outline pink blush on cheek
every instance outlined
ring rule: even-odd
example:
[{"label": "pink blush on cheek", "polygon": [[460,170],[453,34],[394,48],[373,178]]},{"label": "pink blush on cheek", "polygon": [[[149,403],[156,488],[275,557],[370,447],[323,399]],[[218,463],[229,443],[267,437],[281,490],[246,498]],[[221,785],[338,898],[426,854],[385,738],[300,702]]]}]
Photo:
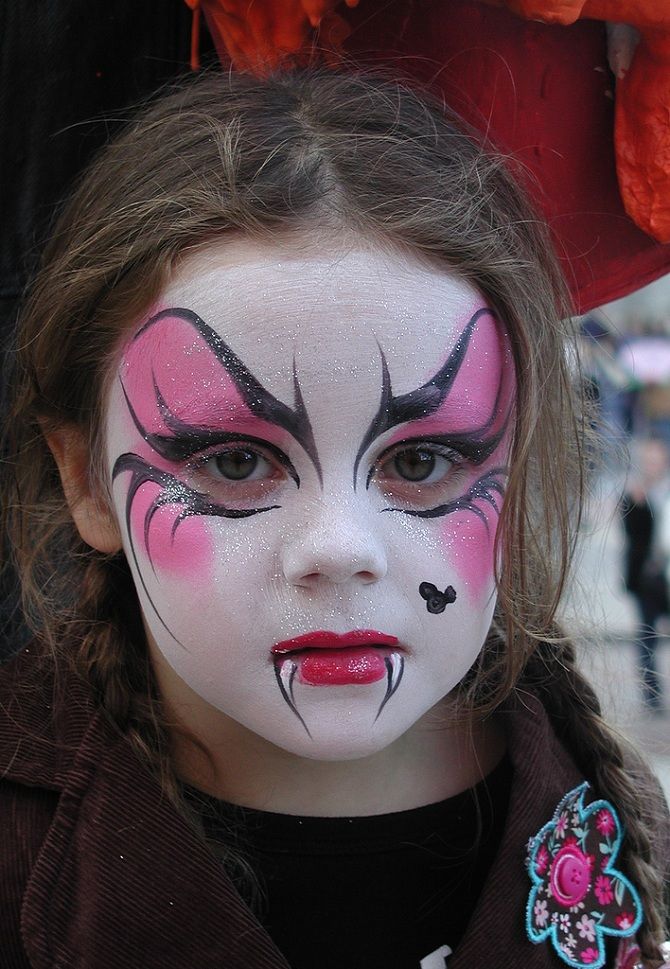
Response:
[{"label": "pink blush on cheek", "polygon": [[447,516],[441,531],[445,550],[458,576],[464,583],[469,596],[479,600],[490,591],[494,569],[494,545],[497,521],[497,515],[491,508],[491,513],[488,517],[489,529],[478,516],[466,510],[456,512]]},{"label": "pink blush on cheek", "polygon": [[173,526],[184,509],[182,504],[174,503],[158,508],[151,517],[145,545],[145,522],[155,499],[163,490],[153,483],[147,483],[139,489],[134,498],[130,518],[133,543],[136,550],[143,550],[155,570],[162,571],[178,576],[190,576],[196,571],[200,572],[210,567],[213,561],[213,547],[206,520],[201,516],[191,516],[180,521],[173,535]]}]

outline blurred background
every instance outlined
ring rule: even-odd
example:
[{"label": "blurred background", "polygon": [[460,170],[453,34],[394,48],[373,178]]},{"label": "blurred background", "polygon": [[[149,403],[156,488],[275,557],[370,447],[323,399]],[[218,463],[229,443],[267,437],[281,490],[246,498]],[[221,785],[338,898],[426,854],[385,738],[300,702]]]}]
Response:
[{"label": "blurred background", "polygon": [[580,532],[573,580],[563,607],[563,624],[578,639],[582,666],[595,683],[606,713],[622,733],[636,742],[652,762],[670,801],[670,500],[670,276],[666,276],[632,294],[589,313],[578,320],[586,390],[596,406],[595,428],[602,451],[594,456],[589,497]]}]

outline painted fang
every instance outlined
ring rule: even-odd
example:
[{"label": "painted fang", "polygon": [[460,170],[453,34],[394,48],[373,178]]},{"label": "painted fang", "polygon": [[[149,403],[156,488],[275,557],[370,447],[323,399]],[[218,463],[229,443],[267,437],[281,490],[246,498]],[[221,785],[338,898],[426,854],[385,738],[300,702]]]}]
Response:
[{"label": "painted fang", "polygon": [[294,688],[295,682],[315,687],[329,687],[358,685],[367,686],[386,678],[386,691],[377,711],[377,717],[400,683],[404,665],[401,653],[394,648],[398,642],[397,637],[371,630],[355,630],[345,635],[318,630],[275,645],[272,650],[276,678],[284,699],[309,732],[299,712]]}]

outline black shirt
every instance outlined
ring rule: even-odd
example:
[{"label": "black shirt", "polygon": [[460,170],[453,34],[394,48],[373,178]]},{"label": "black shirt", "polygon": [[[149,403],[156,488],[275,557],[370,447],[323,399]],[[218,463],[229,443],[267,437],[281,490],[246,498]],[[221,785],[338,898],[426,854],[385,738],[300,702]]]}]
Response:
[{"label": "black shirt", "polygon": [[499,843],[505,821],[512,771],[505,757],[481,784],[445,801],[402,812],[365,817],[341,818],[297,817],[237,807],[192,791],[186,792],[201,813],[208,839],[215,845],[234,843],[236,854],[226,865],[293,969],[442,969],[462,938]]}]

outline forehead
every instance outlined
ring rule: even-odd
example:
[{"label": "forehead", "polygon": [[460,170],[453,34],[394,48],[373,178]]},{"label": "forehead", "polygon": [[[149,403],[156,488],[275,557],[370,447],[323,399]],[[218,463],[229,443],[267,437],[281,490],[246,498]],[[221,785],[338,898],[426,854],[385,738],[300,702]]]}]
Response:
[{"label": "forehead", "polygon": [[313,375],[321,384],[333,386],[379,374],[380,349],[384,354],[397,390],[409,389],[425,379],[427,368],[441,364],[475,310],[485,304],[477,290],[445,268],[435,267],[410,255],[385,251],[362,244],[358,247],[321,244],[267,243],[239,238],[216,244],[185,257],[154,310],[172,307],[189,308],[209,324],[246,364],[262,374],[270,389],[285,393],[287,380],[292,381],[294,365],[302,380]]}]

